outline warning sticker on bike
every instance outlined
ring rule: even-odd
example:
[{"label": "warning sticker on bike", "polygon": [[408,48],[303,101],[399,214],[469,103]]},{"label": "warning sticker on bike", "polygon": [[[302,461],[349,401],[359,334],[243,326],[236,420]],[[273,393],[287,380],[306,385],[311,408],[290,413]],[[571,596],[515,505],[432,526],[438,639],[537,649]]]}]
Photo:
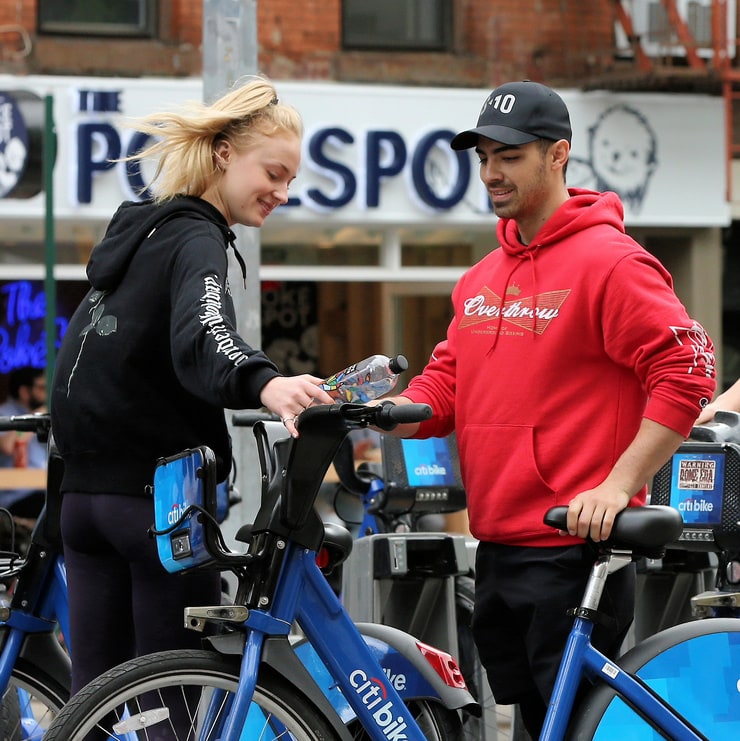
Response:
[{"label": "warning sticker on bike", "polygon": [[670,504],[680,511],[685,524],[720,524],[721,514],[724,489],[725,458],[722,454],[710,453],[691,453],[675,453],[673,461]]},{"label": "warning sticker on bike", "polygon": [[683,489],[706,490],[711,490],[715,488],[717,460],[690,459],[692,460],[680,460],[678,472],[678,486]]}]

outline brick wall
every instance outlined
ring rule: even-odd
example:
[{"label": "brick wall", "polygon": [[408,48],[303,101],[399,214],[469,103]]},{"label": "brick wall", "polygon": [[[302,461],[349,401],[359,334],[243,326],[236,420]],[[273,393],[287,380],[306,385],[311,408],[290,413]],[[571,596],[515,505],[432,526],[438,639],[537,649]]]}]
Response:
[{"label": "brick wall", "polygon": [[507,79],[530,78],[554,83],[562,80],[577,79],[587,72],[611,64],[612,50],[612,3],[607,0],[593,0],[589,2],[542,0],[523,2],[519,0],[498,0],[494,3],[484,0],[465,0],[458,11],[458,22],[462,30],[461,51],[480,59],[485,68],[485,76],[493,85]]},{"label": "brick wall", "polygon": [[[612,64],[613,1],[601,0],[453,0],[454,44],[450,53],[342,52],[341,47],[341,0],[257,0],[260,70],[274,79],[332,79],[361,82],[394,82],[399,84],[489,87],[508,79],[530,78],[563,85],[606,72]],[[160,0],[159,38],[153,39],[120,39],[39,35],[36,30],[36,0],[0,0],[0,63],[3,71],[18,73],[118,75],[128,76],[151,75],[179,76],[200,74],[202,62],[202,3],[195,0]],[[17,25],[29,33],[31,51],[25,50]]]},{"label": "brick wall", "polygon": [[607,71],[612,63],[613,5],[609,0],[528,0],[453,0],[454,47],[450,53],[341,52],[341,0],[307,0],[298,7],[289,0],[271,0],[258,4],[260,36],[260,68],[274,78],[327,78],[345,81],[378,82],[398,81],[405,84],[471,86],[487,86],[506,80],[526,77],[557,83]]},{"label": "brick wall", "polygon": [[[202,4],[196,0],[159,0],[158,37],[153,39],[135,39],[39,34],[37,30],[37,0],[0,0],[0,71],[18,74],[48,74],[144,76],[185,76],[200,75],[202,67]],[[13,26],[21,25],[30,37],[30,52],[20,53],[20,36]]]}]

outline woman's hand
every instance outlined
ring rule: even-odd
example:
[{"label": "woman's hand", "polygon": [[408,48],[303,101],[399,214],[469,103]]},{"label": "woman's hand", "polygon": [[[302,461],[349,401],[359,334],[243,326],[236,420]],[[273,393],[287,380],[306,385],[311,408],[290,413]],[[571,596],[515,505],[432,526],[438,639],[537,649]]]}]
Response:
[{"label": "woman's hand", "polygon": [[319,387],[325,379],[306,374],[295,376],[278,376],[269,381],[263,388],[260,394],[260,402],[273,413],[278,415],[293,437],[297,437],[298,433],[295,424],[295,420],[304,409],[313,404],[333,404],[334,400],[328,393]]}]

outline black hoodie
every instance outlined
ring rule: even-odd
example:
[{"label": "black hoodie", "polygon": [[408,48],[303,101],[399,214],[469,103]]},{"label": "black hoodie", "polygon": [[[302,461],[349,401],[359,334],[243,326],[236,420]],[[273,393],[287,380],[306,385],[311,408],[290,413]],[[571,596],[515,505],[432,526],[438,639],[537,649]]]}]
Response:
[{"label": "black hoodie", "polygon": [[92,288],[71,318],[56,361],[51,400],[52,430],[65,464],[62,491],[119,493],[145,496],[147,484],[151,484],[157,459],[197,445],[208,444],[218,456],[220,478],[227,476],[231,463],[230,441],[223,408],[259,408],[259,393],[268,381],[279,375],[277,368],[263,353],[250,348],[238,334],[227,274],[227,249],[235,238],[219,211],[202,199],[182,196],[164,204],[125,202],[116,212],[102,241],[94,248],[86,271]]}]

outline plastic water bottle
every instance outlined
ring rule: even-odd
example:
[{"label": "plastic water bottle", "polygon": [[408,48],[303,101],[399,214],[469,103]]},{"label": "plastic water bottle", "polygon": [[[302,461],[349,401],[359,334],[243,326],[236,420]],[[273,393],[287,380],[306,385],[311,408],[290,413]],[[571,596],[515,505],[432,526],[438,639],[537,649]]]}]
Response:
[{"label": "plastic water bottle", "polygon": [[408,361],[402,354],[391,358],[380,354],[376,354],[348,367],[326,379],[321,388],[336,400],[343,402],[358,402],[363,403],[382,396],[391,391],[396,385],[398,381],[398,374],[408,369]]}]

